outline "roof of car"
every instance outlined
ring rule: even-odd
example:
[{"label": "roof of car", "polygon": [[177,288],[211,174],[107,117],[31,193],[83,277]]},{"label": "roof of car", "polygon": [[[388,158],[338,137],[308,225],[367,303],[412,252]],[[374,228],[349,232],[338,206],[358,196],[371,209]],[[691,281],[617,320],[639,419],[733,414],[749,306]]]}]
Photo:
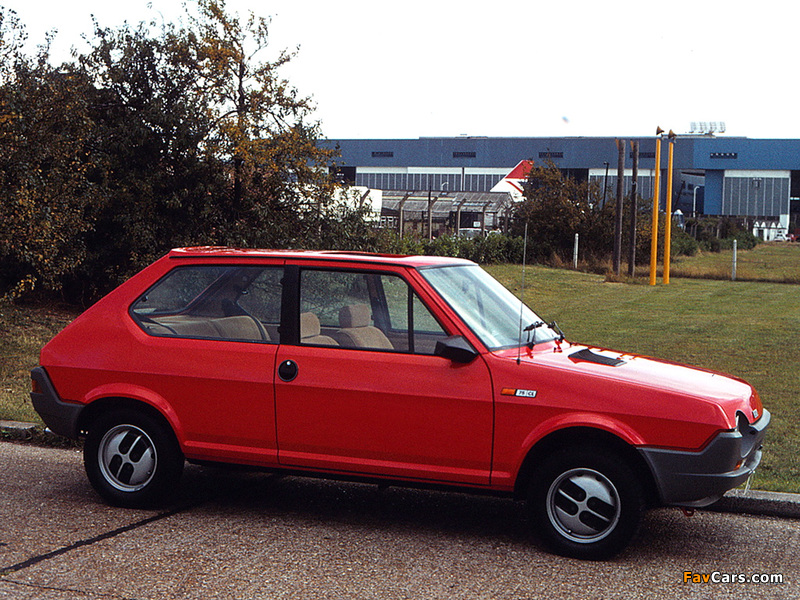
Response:
[{"label": "roof of car", "polygon": [[314,260],[354,262],[401,265],[411,267],[418,267],[463,264],[471,264],[471,262],[463,259],[434,256],[382,254],[365,252],[301,250],[250,249],[220,246],[200,246],[194,247],[175,248],[169,252],[169,258],[249,258],[253,259],[266,258],[281,258],[291,260]]}]

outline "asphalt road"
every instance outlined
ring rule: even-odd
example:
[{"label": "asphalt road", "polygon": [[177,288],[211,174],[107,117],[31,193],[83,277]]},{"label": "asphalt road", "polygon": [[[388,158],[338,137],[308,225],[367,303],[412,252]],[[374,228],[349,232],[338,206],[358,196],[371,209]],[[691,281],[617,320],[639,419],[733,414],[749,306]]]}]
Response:
[{"label": "asphalt road", "polygon": [[[513,500],[344,483],[187,467],[178,500],[161,511],[139,511],[113,508],[102,503],[87,484],[79,452],[0,442],[0,598],[51,600],[165,599],[336,598],[487,598],[689,598],[693,599],[750,598],[800,598],[800,520],[699,512],[689,520],[679,510],[663,509],[649,512],[638,537],[624,554],[609,562],[583,562],[550,555],[528,536],[523,506]],[[780,574],[784,583],[752,583],[752,574]],[[684,573],[723,581],[733,575],[734,582],[684,583]]]}]

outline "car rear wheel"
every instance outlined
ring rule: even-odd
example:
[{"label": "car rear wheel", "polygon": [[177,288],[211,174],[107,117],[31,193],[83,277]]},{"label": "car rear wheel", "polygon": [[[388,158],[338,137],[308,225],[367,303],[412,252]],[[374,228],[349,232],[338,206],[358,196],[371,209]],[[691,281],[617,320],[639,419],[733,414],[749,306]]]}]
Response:
[{"label": "car rear wheel", "polygon": [[146,413],[130,409],[121,409],[103,415],[96,420],[88,433],[84,447],[84,463],[88,478],[95,489],[106,501],[117,506],[136,507],[146,507],[156,505],[175,489],[183,468],[183,457],[171,429],[160,420]]},{"label": "car rear wheel", "polygon": [[644,507],[642,488],[634,473],[621,458],[601,448],[589,449],[563,450],[544,459],[530,487],[528,497],[530,514],[536,531],[548,545],[559,554],[584,559],[604,559],[615,555],[627,545],[636,532]]}]

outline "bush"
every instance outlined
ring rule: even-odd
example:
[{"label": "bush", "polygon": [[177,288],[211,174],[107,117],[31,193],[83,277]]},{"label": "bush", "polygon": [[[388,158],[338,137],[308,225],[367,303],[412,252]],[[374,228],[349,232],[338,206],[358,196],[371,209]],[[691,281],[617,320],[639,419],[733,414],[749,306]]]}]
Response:
[{"label": "bush", "polygon": [[725,250],[732,250],[734,240],[737,240],[737,250],[748,250],[752,249],[761,242],[760,238],[744,231],[739,231],[734,235],[722,239],[716,238],[710,238],[700,242],[700,246],[703,250],[716,253]]},{"label": "bush", "polygon": [[677,231],[673,231],[671,246],[671,256],[694,256],[698,251],[700,246],[698,242],[682,229],[678,229]]},{"label": "bush", "polygon": [[432,240],[425,240],[413,235],[398,236],[393,232],[382,230],[375,233],[374,245],[364,250],[371,250],[383,253],[400,254],[446,256],[457,258],[462,258],[485,264],[498,263],[521,263],[523,256],[523,238],[496,234],[492,234],[485,237],[467,238],[448,235],[442,235]]},{"label": "bush", "polygon": [[734,235],[721,240],[721,248],[727,250],[733,248],[733,241],[737,240],[737,248],[740,250],[748,250],[752,249],[761,242],[760,238],[746,231],[737,231]]},{"label": "bush", "polygon": [[700,246],[704,251],[716,253],[720,252],[722,248],[721,240],[715,237],[700,241]]},{"label": "bush", "polygon": [[709,252],[718,252],[732,249],[734,238],[737,242],[738,249],[752,249],[762,240],[751,234],[747,227],[747,223],[733,217],[703,217],[698,219],[691,219],[687,221],[687,229],[693,232],[702,249]]}]

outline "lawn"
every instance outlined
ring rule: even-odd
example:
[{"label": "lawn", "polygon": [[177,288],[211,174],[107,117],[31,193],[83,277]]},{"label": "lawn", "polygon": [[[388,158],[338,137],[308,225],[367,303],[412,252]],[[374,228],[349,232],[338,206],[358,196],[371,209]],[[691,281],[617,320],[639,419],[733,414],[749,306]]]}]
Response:
[{"label": "lawn", "polygon": [[38,364],[39,351],[43,345],[75,317],[79,314],[73,310],[51,307],[26,307],[0,302],[0,419],[42,423],[30,404],[30,370]]},{"label": "lawn", "polygon": [[[557,321],[570,340],[673,360],[734,374],[753,383],[773,417],[762,465],[753,480],[754,488],[800,493],[800,360],[800,286],[759,281],[730,281],[673,277],[669,286],[607,282],[603,276],[534,266],[527,268],[525,300],[543,319]],[[29,404],[29,370],[37,364],[39,348],[78,313],[63,309],[21,307],[0,303],[0,418],[41,423]],[[740,252],[740,268],[748,263],[748,279],[770,278],[800,275],[800,245],[763,245],[750,252]],[[519,293],[522,269],[517,265],[495,265],[486,268],[512,291]],[[726,259],[724,255],[699,256],[680,261],[681,267],[690,267],[697,273],[714,269]]]},{"label": "lawn", "polygon": [[[765,281],[800,284],[800,243],[761,243],[752,250],[737,252],[737,281]],[[704,252],[692,257],[677,257],[673,259],[670,272],[672,277],[700,277],[731,280],[733,250],[728,250],[716,253]]]}]

